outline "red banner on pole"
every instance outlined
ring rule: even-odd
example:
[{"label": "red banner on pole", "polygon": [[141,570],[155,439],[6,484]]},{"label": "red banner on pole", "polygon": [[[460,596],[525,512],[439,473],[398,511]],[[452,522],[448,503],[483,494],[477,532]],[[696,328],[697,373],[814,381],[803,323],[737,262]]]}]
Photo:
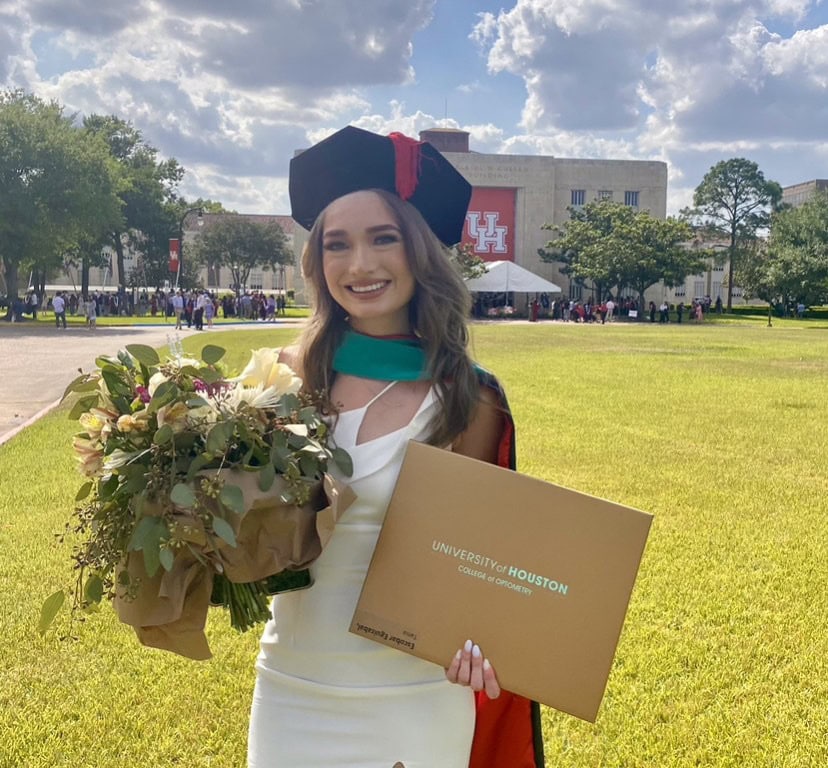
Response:
[{"label": "red banner on pole", "polygon": [[180,243],[178,238],[169,238],[169,271],[177,273],[179,269],[180,259],[179,257],[180,253]]}]

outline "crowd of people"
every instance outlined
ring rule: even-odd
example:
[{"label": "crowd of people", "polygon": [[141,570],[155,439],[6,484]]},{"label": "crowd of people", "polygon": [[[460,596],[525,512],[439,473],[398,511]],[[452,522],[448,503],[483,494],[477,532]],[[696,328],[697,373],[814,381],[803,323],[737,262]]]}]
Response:
[{"label": "crowd of people", "polygon": [[26,315],[37,321],[38,312],[53,312],[57,328],[66,328],[66,316],[84,316],[87,327],[94,328],[98,317],[148,317],[164,316],[176,319],[176,328],[188,327],[198,330],[212,327],[216,317],[275,322],[278,316],[286,313],[287,301],[285,295],[256,291],[222,295],[202,289],[141,291],[134,295],[132,291],[120,292],[91,291],[86,299],[77,291],[58,291],[51,296],[30,289],[25,296],[17,300],[12,307],[12,321],[22,321]]}]

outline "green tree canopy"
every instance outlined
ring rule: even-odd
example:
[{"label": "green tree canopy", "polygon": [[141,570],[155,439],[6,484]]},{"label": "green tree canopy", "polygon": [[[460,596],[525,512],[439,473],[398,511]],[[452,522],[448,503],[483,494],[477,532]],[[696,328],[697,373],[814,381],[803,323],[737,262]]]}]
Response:
[{"label": "green tree canopy", "polygon": [[257,222],[243,215],[227,214],[211,219],[197,244],[188,247],[190,253],[196,252],[201,262],[212,268],[223,266],[230,269],[237,290],[247,283],[251,270],[258,268],[269,269],[292,263],[293,257],[283,230],[276,222]]},{"label": "green tree canopy", "polygon": [[757,233],[769,226],[771,214],[781,201],[782,189],[778,183],[766,179],[756,163],[743,158],[733,158],[717,163],[708,172],[694,192],[694,208],[682,212],[688,218],[727,239],[729,243],[728,251],[729,263],[727,310],[732,308],[732,289],[741,254],[748,249],[753,249]]},{"label": "green tree canopy", "polygon": [[[178,204],[177,188],[184,175],[184,170],[175,159],[159,160],[157,150],[143,140],[142,133],[129,122],[113,115],[93,115],[84,119],[84,127],[89,133],[102,139],[119,167],[124,181],[120,194],[123,206],[123,218],[107,234],[106,241],[116,252],[120,287],[124,286],[128,279],[125,268],[124,247],[127,243],[138,255],[141,277],[166,274],[169,238],[177,236]],[[164,270],[155,269],[163,264]]]},{"label": "green tree canopy", "polygon": [[63,254],[83,239],[94,238],[111,229],[119,220],[121,214],[119,197],[120,176],[105,144],[74,124],[72,117],[63,114],[63,108],[55,102],[47,103],[30,94],[15,90],[0,93],[0,256],[3,262],[8,293],[16,297],[19,292],[18,272],[22,268],[52,269],[61,265]]},{"label": "green tree canopy", "polygon": [[759,298],[772,304],[780,302],[784,305],[797,302],[810,306],[828,301],[828,196],[821,194],[798,207],[786,209],[774,214],[768,244],[743,254],[733,276],[749,297]]},{"label": "green tree canopy", "polygon": [[679,285],[688,275],[699,272],[704,266],[698,254],[683,246],[692,237],[692,230],[689,224],[674,218],[658,219],[643,211],[611,201],[592,201],[580,209],[571,209],[571,220],[560,226],[546,226],[558,235],[539,252],[542,260],[564,262],[563,271],[574,279],[592,281],[602,292],[614,287],[630,287],[638,292],[641,302],[647,288],[661,280],[668,285]]}]

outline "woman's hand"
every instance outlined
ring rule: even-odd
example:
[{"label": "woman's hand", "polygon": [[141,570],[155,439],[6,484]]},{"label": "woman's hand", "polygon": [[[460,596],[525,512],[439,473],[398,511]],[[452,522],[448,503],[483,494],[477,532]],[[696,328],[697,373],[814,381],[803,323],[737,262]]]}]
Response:
[{"label": "woman's hand", "polygon": [[470,687],[475,691],[484,690],[489,698],[494,699],[499,696],[501,690],[496,677],[495,671],[488,660],[484,658],[480,648],[470,640],[467,640],[463,648],[458,650],[446,672],[446,677],[450,682]]}]

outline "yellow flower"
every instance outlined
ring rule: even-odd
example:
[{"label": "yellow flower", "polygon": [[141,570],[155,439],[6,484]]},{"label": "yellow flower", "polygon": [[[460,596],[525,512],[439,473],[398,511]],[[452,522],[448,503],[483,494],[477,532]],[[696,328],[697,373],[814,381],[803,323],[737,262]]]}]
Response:
[{"label": "yellow flower", "polygon": [[288,365],[278,362],[279,348],[263,348],[252,351],[251,358],[247,365],[240,375],[231,381],[242,383],[246,387],[261,387],[266,390],[271,389],[273,393],[279,397],[285,394],[296,394],[302,386],[302,381]]},{"label": "yellow flower", "polygon": [[172,429],[174,433],[179,433],[186,429],[188,425],[188,419],[190,410],[184,402],[175,402],[158,408],[157,415],[158,427],[160,428],[168,424]]},{"label": "yellow flower", "polygon": [[116,419],[118,415],[116,411],[93,407],[79,417],[79,422],[84,431],[91,439],[100,440],[105,442],[111,432]]},{"label": "yellow flower", "polygon": [[125,414],[119,417],[116,423],[117,429],[125,434],[133,431],[145,431],[147,428],[147,421],[149,415],[145,409],[134,414]]},{"label": "yellow flower", "polygon": [[79,463],[79,471],[87,477],[94,477],[100,474],[103,467],[103,458],[104,456],[103,447],[98,440],[84,438],[77,436],[73,440],[73,448]]}]

